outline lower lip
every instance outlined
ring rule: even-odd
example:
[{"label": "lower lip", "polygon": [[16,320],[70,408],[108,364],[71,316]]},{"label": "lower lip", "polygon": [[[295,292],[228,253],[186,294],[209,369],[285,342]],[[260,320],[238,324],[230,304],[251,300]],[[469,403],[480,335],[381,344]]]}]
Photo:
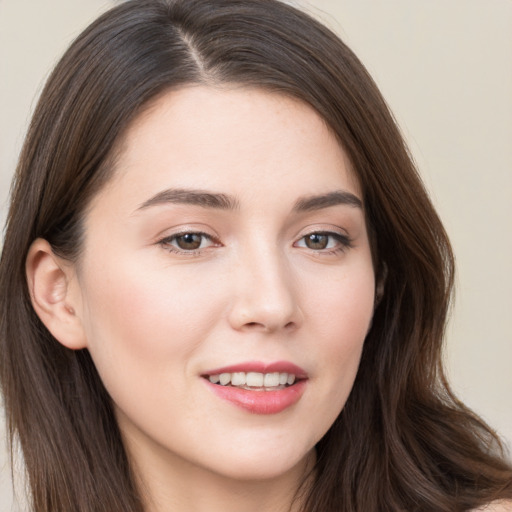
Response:
[{"label": "lower lip", "polygon": [[212,383],[204,379],[209,388],[219,397],[229,402],[238,407],[255,414],[276,414],[281,412],[298,402],[304,392],[307,380],[301,380],[290,386],[279,390],[271,391],[253,391],[230,386],[224,386]]}]

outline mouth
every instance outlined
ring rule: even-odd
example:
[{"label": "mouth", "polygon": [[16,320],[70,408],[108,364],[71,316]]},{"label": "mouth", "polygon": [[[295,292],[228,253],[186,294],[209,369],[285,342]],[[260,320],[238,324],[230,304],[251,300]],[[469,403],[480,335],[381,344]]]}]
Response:
[{"label": "mouth", "polygon": [[274,391],[284,389],[293,385],[298,380],[295,374],[284,372],[273,372],[269,373],[251,372],[224,372],[219,374],[205,375],[203,377],[208,379],[210,383],[215,384],[253,391]]},{"label": "mouth", "polygon": [[276,414],[287,409],[299,401],[305,390],[308,380],[306,372],[294,364],[284,362],[278,362],[270,364],[255,362],[250,362],[233,366],[216,369],[201,375],[207,386],[217,397],[249,412],[257,414]]}]

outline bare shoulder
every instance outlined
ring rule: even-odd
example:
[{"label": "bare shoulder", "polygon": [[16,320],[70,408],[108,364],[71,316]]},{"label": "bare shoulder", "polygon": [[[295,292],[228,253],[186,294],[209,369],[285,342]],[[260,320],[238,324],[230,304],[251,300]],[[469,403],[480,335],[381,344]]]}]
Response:
[{"label": "bare shoulder", "polygon": [[512,501],[506,500],[508,501],[499,501],[493,502],[483,507],[474,510],[471,512],[512,512]]}]

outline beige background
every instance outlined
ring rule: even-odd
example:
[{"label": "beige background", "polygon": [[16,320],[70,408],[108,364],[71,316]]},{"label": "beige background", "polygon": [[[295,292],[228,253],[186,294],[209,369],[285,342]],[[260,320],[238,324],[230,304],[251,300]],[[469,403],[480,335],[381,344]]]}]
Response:
[{"label": "beige background", "polygon": [[[312,0],[306,9],[319,16],[345,39],[367,66],[380,86],[404,132],[453,242],[459,268],[456,306],[448,334],[447,364],[454,387],[463,399],[497,429],[512,447],[512,273],[510,269],[512,256],[512,0]],[[0,223],[4,225],[9,184],[28,119],[45,77],[67,45],[85,25],[114,2],[103,0],[0,0]],[[9,468],[6,461],[3,425],[0,429],[0,511],[25,510],[22,505],[13,506]]]}]

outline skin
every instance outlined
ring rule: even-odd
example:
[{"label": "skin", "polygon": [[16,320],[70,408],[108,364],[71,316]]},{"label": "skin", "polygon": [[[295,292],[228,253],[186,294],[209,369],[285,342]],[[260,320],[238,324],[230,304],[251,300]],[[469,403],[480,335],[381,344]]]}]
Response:
[{"label": "skin", "polygon": [[[94,198],[85,216],[85,247],[77,267],[58,260],[41,240],[31,249],[29,280],[36,309],[59,341],[72,349],[87,348],[114,403],[121,431],[146,498],[148,511],[288,511],[297,487],[314,463],[314,447],[342,410],[354,382],[363,344],[374,310],[375,280],[363,206],[336,204],[298,212],[295,207],[300,199],[342,191],[362,200],[361,190],[342,147],[315,111],[299,101],[254,89],[192,86],[164,94],[134,121],[123,139],[113,178]],[[247,361],[284,361],[296,364],[307,372],[306,388],[298,403],[274,415],[252,414],[212,394],[202,375],[208,370]],[[231,196],[235,208],[213,208],[202,205],[150,200],[167,189],[190,189]],[[176,234],[203,233],[197,250],[181,249]],[[322,243],[312,246],[305,237],[318,232]]]},{"label": "skin", "polygon": [[474,512],[510,512],[512,509],[512,501],[497,501],[488,505],[474,510]]}]

